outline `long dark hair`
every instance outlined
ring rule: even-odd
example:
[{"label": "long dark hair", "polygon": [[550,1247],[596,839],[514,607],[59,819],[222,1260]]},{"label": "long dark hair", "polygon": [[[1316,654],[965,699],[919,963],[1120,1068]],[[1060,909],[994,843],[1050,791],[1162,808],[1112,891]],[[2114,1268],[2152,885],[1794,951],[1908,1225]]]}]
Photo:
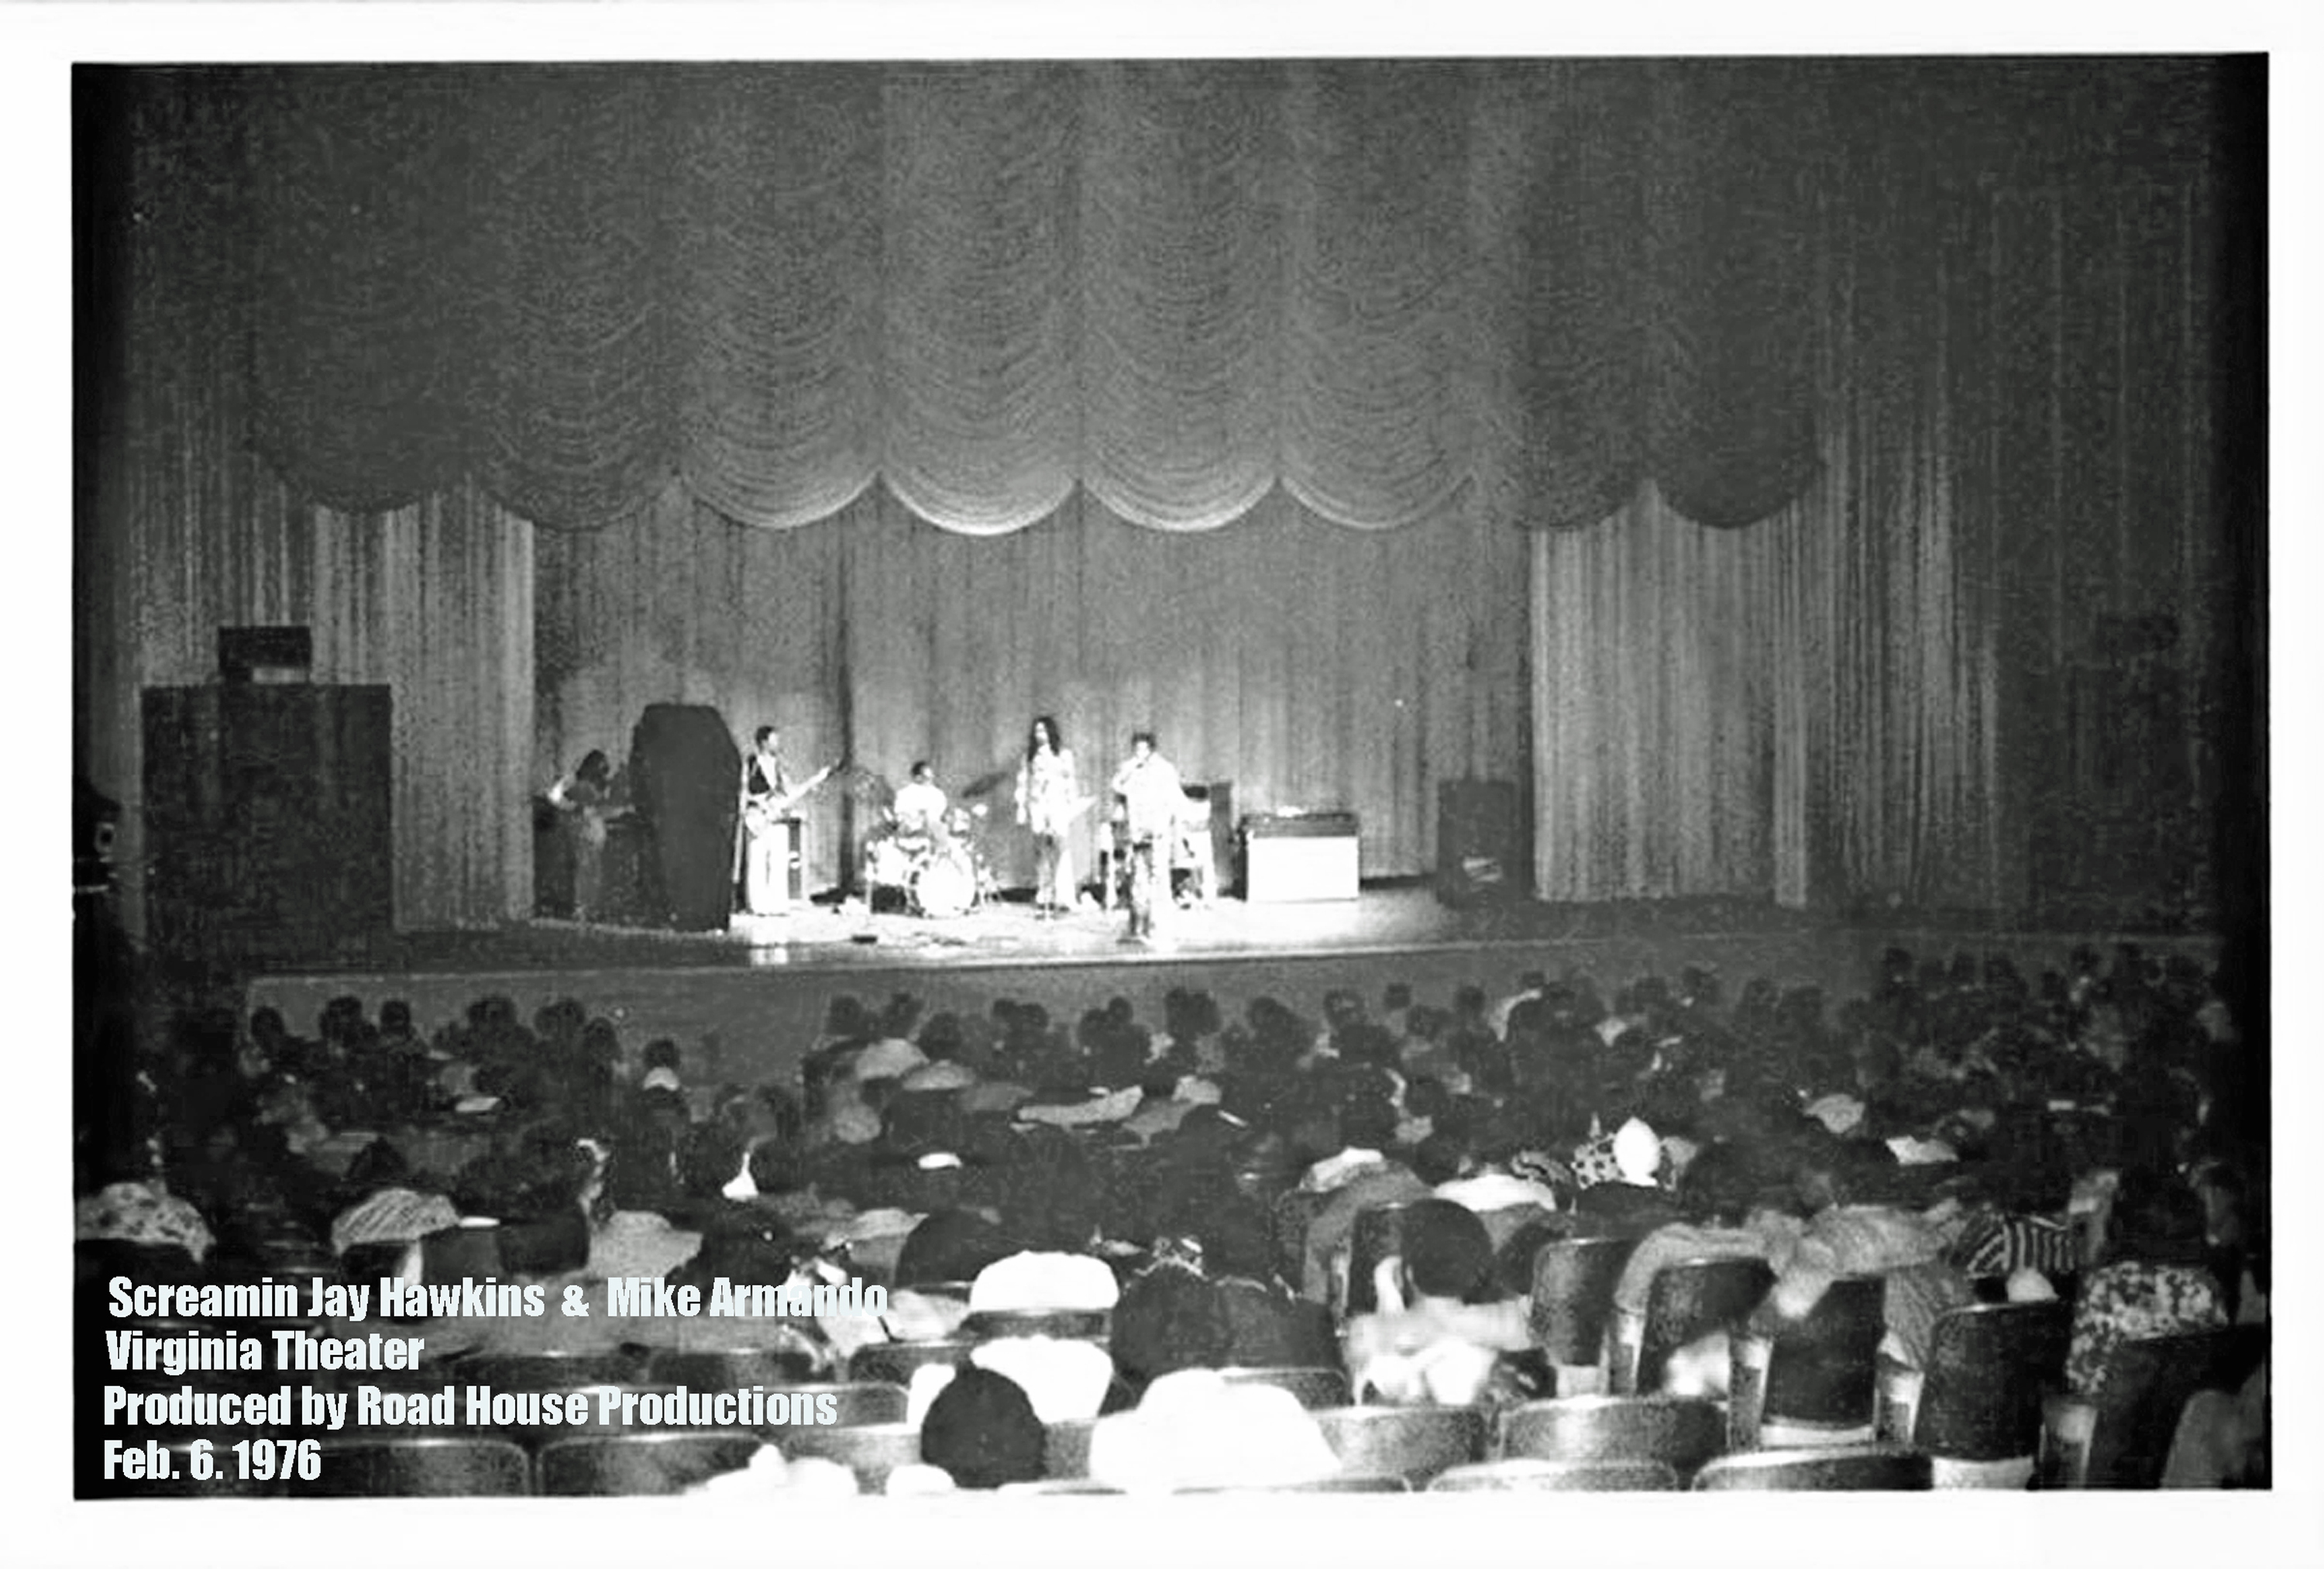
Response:
[{"label": "long dark hair", "polygon": [[1028,764],[1038,754],[1039,747],[1038,732],[1046,728],[1051,749],[1060,754],[1065,750],[1062,733],[1055,718],[1048,715],[1037,715],[1028,728],[1026,758]]}]

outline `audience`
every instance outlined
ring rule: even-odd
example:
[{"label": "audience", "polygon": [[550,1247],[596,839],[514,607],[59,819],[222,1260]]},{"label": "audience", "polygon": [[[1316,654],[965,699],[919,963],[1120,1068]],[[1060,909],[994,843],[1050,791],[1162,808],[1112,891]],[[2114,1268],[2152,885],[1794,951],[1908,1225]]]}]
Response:
[{"label": "audience", "polygon": [[[507,998],[485,997],[424,1039],[408,1004],[333,1000],[305,1039],[275,1012],[189,1014],[141,1075],[141,1139],[76,1205],[85,1271],[107,1257],[192,1276],[260,1267],[292,1240],[353,1272],[562,1287],[636,1276],[698,1285],[858,1277],[889,1288],[886,1312],[853,1320],[456,1318],[420,1325],[431,1361],[473,1352],[728,1347],[777,1352],[809,1377],[843,1378],[849,1353],[878,1341],[968,1341],[962,1367],[927,1369],[913,1391],[926,1473],[903,1488],[991,1489],[1042,1475],[1042,1426],[1096,1416],[1092,1475],[1136,1491],[1301,1481],[1337,1469],[1318,1426],[1285,1391],[1222,1378],[1232,1367],[1344,1367],[1360,1399],[1462,1405],[1524,1398],[1531,1253],[1556,1236],[1637,1239],[1611,1293],[1615,1311],[1642,1313],[1656,1271],[1687,1258],[1763,1258],[1776,1279],[1754,1322],[1780,1330],[1844,1275],[1884,1278],[1887,1354],[1918,1365],[1940,1313],[1987,1294],[2073,1296],[2069,1389],[2095,1396],[2119,1343],[2266,1317],[2268,1280],[2265,1092],[2255,1056],[2198,969],[2127,950],[2027,979],[2006,960],[1883,955],[1869,995],[1831,1011],[1819,992],[1749,979],[1732,999],[1707,967],[1637,981],[1605,1005],[1591,976],[1529,969],[1498,1003],[1474,986],[1434,1007],[1407,982],[1323,997],[1316,1020],[1262,995],[1231,1021],[1209,994],[1175,988],[1153,1032],[1117,997],[1056,1025],[1040,1006],[1003,1001],[984,1016],[835,998],[794,1083],[712,1083],[666,1038],[627,1053],[615,1025],[561,999],[524,1022]],[[2248,1393],[2190,1410],[2174,1476],[2246,1478],[2266,1470]],[[1347,1318],[1349,1251],[1360,1214],[1401,1204],[1400,1249],[1368,1282],[1376,1309]],[[751,1469],[757,1486],[793,1486],[779,1458]],[[1709,1342],[1673,1366],[1724,1361]]]}]

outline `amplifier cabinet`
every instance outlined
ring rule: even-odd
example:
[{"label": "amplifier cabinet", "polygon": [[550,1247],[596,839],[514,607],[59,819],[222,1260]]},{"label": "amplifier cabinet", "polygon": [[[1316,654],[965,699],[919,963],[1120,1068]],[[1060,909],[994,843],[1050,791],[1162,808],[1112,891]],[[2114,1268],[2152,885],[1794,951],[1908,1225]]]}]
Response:
[{"label": "amplifier cabinet", "polygon": [[1245,898],[1250,903],[1351,900],[1358,897],[1360,875],[1358,822],[1351,814],[1335,813],[1307,816],[1265,816],[1246,818],[1243,826]]}]

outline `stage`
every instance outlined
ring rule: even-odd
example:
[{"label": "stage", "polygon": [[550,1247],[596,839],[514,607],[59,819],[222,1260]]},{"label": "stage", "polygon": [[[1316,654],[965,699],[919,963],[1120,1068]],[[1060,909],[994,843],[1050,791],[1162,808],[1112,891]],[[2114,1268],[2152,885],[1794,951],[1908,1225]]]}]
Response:
[{"label": "stage", "polygon": [[1749,977],[1821,986],[1834,1001],[1864,992],[1874,960],[1892,944],[1920,955],[2006,952],[2031,978],[2080,945],[2136,941],[2149,953],[2216,959],[2218,941],[2203,937],[2004,931],[1943,917],[1849,921],[1741,900],[1702,900],[1558,906],[1517,900],[1448,908],[1422,885],[1367,885],[1355,900],[1256,904],[1226,898],[1209,909],[1183,910],[1154,942],[1124,943],[1125,914],[1088,907],[1059,920],[1038,920],[1030,904],[999,900],[947,920],[819,901],[780,918],[738,918],[729,932],[692,934],[536,920],[493,931],[402,934],[358,965],[254,974],[244,987],[246,1007],[274,1006],[295,1031],[307,1032],[330,998],[353,994],[372,1012],[391,997],[409,1001],[418,1026],[430,1031],[487,994],[511,997],[525,1018],[551,999],[570,996],[616,1023],[631,1057],[657,1037],[678,1042],[693,1084],[788,1076],[815,1039],[830,999],[849,992],[875,1006],[904,991],[936,1011],[985,1011],[1001,998],[1040,1002],[1065,1022],[1119,994],[1157,1027],[1166,992],[1181,986],[1210,991],[1231,1018],[1256,997],[1271,994],[1312,1015],[1325,991],[1351,988],[1374,1004],[1389,982],[1407,981],[1420,1000],[1443,1005],[1464,983],[1503,996],[1526,970],[1590,973],[1607,992],[1650,971],[1673,977],[1689,963],[1714,965],[1731,997]]}]

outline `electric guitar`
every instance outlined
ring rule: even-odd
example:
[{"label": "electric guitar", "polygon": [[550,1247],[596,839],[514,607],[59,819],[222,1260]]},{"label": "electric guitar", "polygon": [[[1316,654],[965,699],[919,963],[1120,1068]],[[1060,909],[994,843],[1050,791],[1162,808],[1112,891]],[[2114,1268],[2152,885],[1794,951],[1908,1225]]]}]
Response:
[{"label": "electric guitar", "polygon": [[818,789],[840,766],[835,760],[788,792],[760,798],[746,798],[742,806],[742,822],[746,831],[754,835],[768,831],[789,816],[794,808]]}]

